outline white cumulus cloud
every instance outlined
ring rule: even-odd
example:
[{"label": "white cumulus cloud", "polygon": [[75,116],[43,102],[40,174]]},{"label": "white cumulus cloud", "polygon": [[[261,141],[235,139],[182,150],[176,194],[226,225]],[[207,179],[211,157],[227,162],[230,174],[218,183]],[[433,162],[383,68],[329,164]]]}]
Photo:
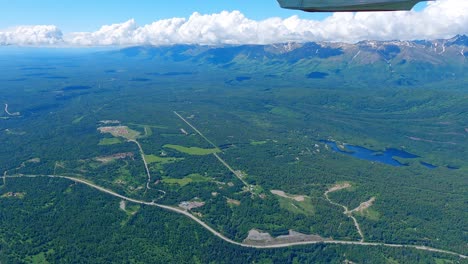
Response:
[{"label": "white cumulus cloud", "polygon": [[4,31],[0,31],[0,45],[55,45],[63,43],[63,35],[61,31],[58,27],[51,25],[37,25],[33,26],[19,26],[9,30]]},{"label": "white cumulus cloud", "polygon": [[359,13],[336,13],[322,21],[305,19],[294,16],[285,19],[279,18],[274,18],[258,21],[247,18],[240,11],[224,12],[213,14],[202,14],[195,12],[188,18],[175,18],[159,20],[147,25],[139,25],[132,19],[120,24],[106,25],[94,32],[76,32],[63,36],[59,29],[53,26],[41,26],[19,27],[12,31],[0,32],[0,44],[38,45],[53,44],[60,44],[74,46],[106,46],[111,45],[124,46],[149,44],[154,45],[187,44],[267,44],[294,41],[300,42],[313,41],[331,41],[354,42],[362,40],[389,40],[398,39],[402,40],[448,38],[458,34],[468,34],[468,0],[440,0],[431,2],[422,12],[381,12]]}]

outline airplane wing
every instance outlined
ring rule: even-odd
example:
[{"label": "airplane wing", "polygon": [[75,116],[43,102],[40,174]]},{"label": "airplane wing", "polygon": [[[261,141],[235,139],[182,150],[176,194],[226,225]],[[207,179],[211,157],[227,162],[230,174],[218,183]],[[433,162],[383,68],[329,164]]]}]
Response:
[{"label": "airplane wing", "polygon": [[282,8],[301,10],[308,12],[352,12],[375,11],[390,11],[411,10],[417,3],[425,1],[433,1],[431,0],[277,0]]}]

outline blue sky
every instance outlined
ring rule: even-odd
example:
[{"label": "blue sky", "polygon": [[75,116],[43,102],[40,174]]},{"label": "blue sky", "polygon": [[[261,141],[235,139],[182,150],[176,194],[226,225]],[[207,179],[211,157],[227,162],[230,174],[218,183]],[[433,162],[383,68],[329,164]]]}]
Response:
[{"label": "blue sky", "polygon": [[320,13],[308,13],[280,8],[276,0],[0,0],[0,45],[82,47],[191,44],[208,45],[233,44],[265,44],[293,42],[325,41],[354,43],[364,40],[412,40],[450,38],[458,34],[468,34],[468,0],[439,0],[420,4],[411,12]]},{"label": "blue sky", "polygon": [[[21,25],[57,25],[64,33],[76,31],[94,31],[104,25],[122,22],[134,18],[140,26],[160,19],[176,17],[188,17],[194,12],[205,14],[218,13],[224,10],[238,10],[251,19],[260,20],[276,16],[284,18],[296,15],[304,19],[320,20],[330,15],[326,13],[314,14],[281,9],[275,0],[0,0],[0,30]],[[426,4],[419,4],[417,9],[423,9]]]}]

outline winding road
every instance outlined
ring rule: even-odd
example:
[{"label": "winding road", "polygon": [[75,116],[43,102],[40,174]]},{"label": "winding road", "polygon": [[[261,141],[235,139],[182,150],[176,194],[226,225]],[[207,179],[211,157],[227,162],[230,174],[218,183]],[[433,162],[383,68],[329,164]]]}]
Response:
[{"label": "winding road", "polygon": [[17,112],[13,113],[10,113],[8,110],[8,105],[6,102],[5,105],[4,111],[10,116],[17,116],[21,114]]},{"label": "winding road", "polygon": [[185,216],[193,220],[214,235],[228,243],[243,247],[252,248],[263,249],[282,248],[294,246],[299,246],[317,244],[334,244],[349,245],[372,246],[399,248],[410,248],[424,251],[442,253],[457,256],[466,260],[467,256],[455,252],[433,248],[424,246],[412,245],[395,244],[379,243],[356,241],[331,240],[319,241],[314,241],[296,242],[266,245],[253,245],[245,243],[237,242],[224,236],[224,235],[220,233],[198,218],[191,214],[187,211],[174,207],[155,203],[154,201],[150,202],[140,200],[127,197],[83,179],[66,176],[54,175],[16,175],[6,176],[3,177],[14,178],[36,178],[43,177],[67,179],[74,182],[83,184],[102,192],[124,200],[130,202],[149,206],[153,206],[177,213]]}]

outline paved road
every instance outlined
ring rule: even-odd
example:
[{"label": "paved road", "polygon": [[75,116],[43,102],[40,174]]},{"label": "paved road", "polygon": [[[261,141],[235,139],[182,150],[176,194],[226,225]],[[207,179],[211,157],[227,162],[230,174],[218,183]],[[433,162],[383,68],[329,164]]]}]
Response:
[{"label": "paved road", "polygon": [[317,244],[323,243],[328,244],[354,245],[369,246],[393,247],[396,248],[411,248],[419,250],[448,254],[457,256],[466,260],[467,256],[458,253],[424,246],[413,245],[393,244],[378,243],[353,241],[331,240],[320,241],[298,242],[285,243],[268,245],[253,245],[237,242],[226,237],[208,225],[204,222],[188,212],[179,208],[155,203],[156,202],[148,202],[135,199],[122,195],[97,185],[86,180],[67,176],[51,175],[13,175],[5,177],[12,178],[23,178],[21,177],[34,178],[43,177],[67,179],[71,181],[83,184],[102,192],[127,201],[139,204],[158,207],[164,209],[186,216],[195,221],[214,235],[227,242],[239,246],[244,247],[261,249],[274,248],[281,248],[295,246],[299,246]]}]

